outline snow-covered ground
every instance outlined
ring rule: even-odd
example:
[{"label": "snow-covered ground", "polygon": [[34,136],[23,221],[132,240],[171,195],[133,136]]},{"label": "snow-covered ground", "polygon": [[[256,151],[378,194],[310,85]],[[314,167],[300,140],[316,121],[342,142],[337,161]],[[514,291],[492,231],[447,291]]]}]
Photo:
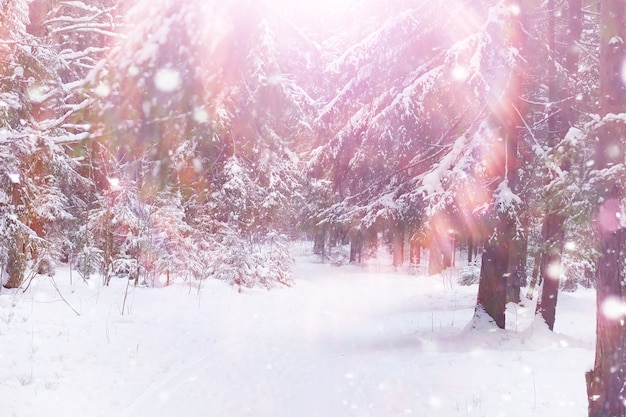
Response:
[{"label": "snow-covered ground", "polygon": [[507,331],[491,329],[466,330],[473,313],[477,286],[459,286],[455,269],[436,277],[402,274],[380,265],[338,267],[317,263],[309,256],[298,257],[295,287],[272,290],[247,290],[241,293],[215,280],[204,281],[200,290],[183,283],[160,289],[130,288],[123,316],[122,309],[126,281],[118,279],[105,289],[94,279],[90,287],[75,276],[71,286],[67,270],[60,270],[54,278],[62,295],[80,316],[61,300],[48,277],[38,277],[26,293],[0,291],[0,416],[121,417],[223,417],[460,416],[545,416],[582,417],[587,415],[584,373],[593,363],[595,299],[593,291],[560,294],[555,334],[533,321],[533,307],[508,307]]}]

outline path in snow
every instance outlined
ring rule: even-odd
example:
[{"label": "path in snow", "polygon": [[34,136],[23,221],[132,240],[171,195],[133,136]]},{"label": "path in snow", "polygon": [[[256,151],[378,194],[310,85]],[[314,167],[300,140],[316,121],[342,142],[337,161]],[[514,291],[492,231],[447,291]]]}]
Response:
[{"label": "path in snow", "polygon": [[[62,291],[82,315],[77,318],[59,299],[43,277],[27,294],[0,294],[0,352],[7,365],[0,373],[0,390],[2,402],[0,415],[25,417],[47,415],[70,417],[121,415],[125,417],[196,416],[276,417],[339,416],[529,416],[586,416],[583,373],[593,360],[593,293],[562,294],[556,335],[532,323],[532,308],[509,307],[507,323],[514,330],[469,332],[463,330],[472,316],[477,286],[463,287],[456,284],[454,273],[434,278],[396,274],[381,267],[335,267],[313,263],[303,256],[297,266],[295,287],[275,290],[249,290],[240,294],[219,282],[206,281],[199,294],[182,285],[161,289],[131,289],[128,315],[119,315],[125,283],[117,280],[111,288],[89,288],[81,283],[62,286]],[[66,279],[59,273],[58,283]]]}]

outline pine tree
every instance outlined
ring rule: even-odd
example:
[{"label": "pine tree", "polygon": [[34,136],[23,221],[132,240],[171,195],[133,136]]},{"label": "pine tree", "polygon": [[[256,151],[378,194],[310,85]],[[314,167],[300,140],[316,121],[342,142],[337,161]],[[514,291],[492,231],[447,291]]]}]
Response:
[{"label": "pine tree", "polygon": [[528,12],[522,5],[520,10],[510,9],[502,16],[506,22],[504,26],[506,35],[502,37],[502,50],[509,53],[508,67],[501,68],[508,76],[506,87],[500,96],[496,96],[492,105],[492,124],[494,128],[491,135],[496,135],[491,147],[494,157],[491,174],[493,183],[493,203],[489,214],[491,223],[483,251],[480,278],[475,315],[475,319],[482,320],[485,313],[499,328],[505,328],[505,309],[507,285],[511,274],[510,265],[511,250],[509,243],[520,230],[517,222],[520,198],[511,192],[517,180],[517,158],[520,128],[523,124],[520,119],[519,101],[524,73],[520,62],[519,51],[524,51],[524,34],[519,15]]},{"label": "pine tree", "polygon": [[[579,56],[577,45],[580,41],[582,30],[582,4],[580,0],[566,2],[568,15],[567,24],[568,32],[563,43],[565,51],[559,53],[557,47],[556,8],[554,0],[550,0],[547,7],[550,12],[548,32],[549,46],[552,58],[548,73],[550,82],[549,89],[550,114],[548,118],[549,147],[556,148],[559,142],[564,140],[569,130],[576,123],[574,109]],[[566,219],[562,202],[547,213],[543,223],[542,236],[545,241],[545,251],[542,255],[540,269],[540,281],[543,283],[541,297],[537,305],[537,311],[546,322],[549,328],[553,329],[555,320],[557,300],[560,280],[563,248],[565,236],[564,224]],[[570,169],[570,161],[563,159],[559,166],[559,171],[567,173]]]},{"label": "pine tree", "polygon": [[[450,245],[450,229],[469,230],[455,210],[456,191],[462,190],[468,177],[466,161],[472,158],[467,149],[471,138],[485,119],[492,84],[501,82],[495,68],[500,68],[498,51],[491,32],[499,30],[500,21],[479,8],[463,7],[453,13],[442,13],[443,8],[436,2],[422,8],[400,9],[377,30],[347,51],[328,66],[336,75],[333,82],[343,86],[335,97],[324,107],[318,120],[319,136],[331,138],[313,153],[313,164],[333,185],[335,204],[324,211],[325,224],[340,223],[357,234],[373,227],[393,230],[396,237],[396,264],[401,263],[405,234],[413,241],[419,236],[430,236],[431,254]],[[473,16],[458,30],[446,30],[457,26],[461,13]],[[447,216],[449,225],[442,233],[435,220]],[[387,50],[385,55],[376,54],[380,50]],[[393,68],[385,72],[380,68]]]},{"label": "pine tree", "polygon": [[[163,0],[154,8],[152,2],[138,2],[129,12],[127,20],[139,23],[128,28],[125,40],[111,51],[99,76],[98,84],[110,87],[110,94],[100,97],[101,121],[99,141],[113,153],[112,175],[135,182],[141,204],[163,212],[154,199],[166,189],[182,197],[180,204],[185,210],[184,221],[201,234],[213,249],[221,247],[228,258],[242,259],[240,255],[253,253],[244,269],[264,261],[263,248],[279,241],[275,233],[291,232],[290,220],[299,196],[298,158],[292,150],[310,130],[305,117],[313,101],[284,70],[286,59],[277,45],[277,37],[269,21],[261,18],[257,6],[209,3],[198,1],[182,3]],[[225,279],[243,285],[267,285],[273,279],[270,274],[256,281],[251,278]],[[207,267],[218,277],[215,258],[206,257]],[[286,282],[283,276],[278,273],[276,281]],[[211,16],[208,22],[202,16]]]},{"label": "pine tree", "polygon": [[64,97],[64,84],[57,72],[58,68],[53,47],[48,47],[43,39],[30,32],[28,3],[18,1],[2,3],[0,18],[9,40],[0,46],[1,55],[6,64],[0,76],[0,98],[4,104],[0,118],[3,139],[0,146],[4,156],[1,169],[4,179],[3,191],[8,197],[3,208],[5,241],[2,251],[4,269],[8,275],[7,287],[15,287],[21,285],[28,263],[34,271],[51,272],[53,262],[63,256],[60,249],[68,244],[67,237],[61,230],[61,225],[73,217],[68,210],[69,202],[66,191],[68,184],[80,182],[75,163],[59,148],[68,134],[68,128],[65,124],[67,115],[59,105]]},{"label": "pine tree", "polygon": [[597,264],[597,328],[596,353],[594,367],[586,375],[590,417],[610,416],[626,416],[623,390],[625,382],[624,355],[626,344],[626,335],[622,308],[624,301],[624,230],[620,219],[623,214],[621,202],[624,196],[623,186],[618,179],[623,173],[626,135],[626,88],[623,77],[623,70],[626,57],[626,9],[624,2],[615,0],[602,0],[601,5],[600,38],[600,109],[602,118],[594,131],[598,138],[595,159],[596,168],[601,179],[598,202],[597,231],[600,239],[599,246],[600,254]]}]

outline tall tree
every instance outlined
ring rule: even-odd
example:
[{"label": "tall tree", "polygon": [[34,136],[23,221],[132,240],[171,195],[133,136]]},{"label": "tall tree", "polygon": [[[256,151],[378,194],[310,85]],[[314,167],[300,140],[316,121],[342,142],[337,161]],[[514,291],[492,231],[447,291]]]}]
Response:
[{"label": "tall tree", "polygon": [[[582,34],[582,0],[570,0],[557,9],[555,0],[549,0],[548,5],[549,20],[548,31],[548,41],[551,58],[548,71],[549,85],[548,145],[554,149],[565,138],[569,130],[576,123],[576,114],[574,110],[576,99],[576,83],[578,71],[579,51],[578,45]],[[554,327],[561,272],[562,256],[565,234],[565,200],[553,198],[554,205],[548,205],[548,212],[543,222],[542,235],[545,245],[540,264],[540,281],[542,285],[541,297],[537,305],[537,312],[543,318],[550,329]],[[567,5],[567,30],[559,29],[556,24],[556,13],[564,8]],[[559,176],[566,175],[570,168],[570,162],[564,158],[558,165]],[[563,50],[557,50],[557,35],[564,32],[565,36],[562,42]]]},{"label": "tall tree", "polygon": [[0,22],[2,26],[3,41],[0,47],[0,58],[3,63],[3,70],[0,74],[0,100],[3,104],[0,113],[0,145],[3,163],[0,169],[3,179],[1,187],[4,194],[2,211],[3,234],[3,242],[0,246],[0,267],[6,286],[17,287],[22,283],[26,266],[30,262],[33,270],[44,271],[43,262],[48,264],[62,256],[60,249],[68,243],[59,226],[72,217],[68,211],[69,202],[67,188],[80,182],[76,170],[76,164],[60,147],[69,134],[70,127],[65,124],[67,114],[62,104],[67,97],[63,81],[58,72],[59,68],[55,45],[50,45],[34,31],[29,33],[33,26],[29,24],[29,1],[4,2],[0,7]]},{"label": "tall tree", "polygon": [[626,47],[626,6],[622,0],[601,0],[600,40],[600,108],[602,119],[595,130],[598,138],[595,158],[600,184],[596,222],[600,255],[597,262],[597,293],[596,350],[594,366],[586,375],[590,417],[611,416],[626,416],[624,391],[626,371],[626,331],[623,310],[625,301],[624,282],[625,235],[622,218],[624,214],[621,204],[624,194],[623,182],[620,178],[624,169],[624,152],[626,148],[626,81],[625,77]]},{"label": "tall tree", "polygon": [[[503,15],[511,11],[505,4],[456,3],[451,13],[445,13],[441,2],[411,4],[415,7],[399,10],[396,16],[385,21],[379,29],[349,49],[328,67],[335,69],[340,92],[323,108],[319,121],[320,134],[331,139],[314,153],[314,162],[333,184],[336,201],[323,215],[356,231],[379,227],[393,231],[397,265],[402,259],[404,235],[429,237],[430,253],[440,266],[432,271],[437,274],[450,258],[451,229],[474,230],[469,214],[484,201],[480,198],[474,200],[464,189],[474,189],[478,195],[485,179],[480,169],[484,164],[473,155],[484,151],[476,136],[494,103],[493,96],[501,94],[510,68],[505,62],[515,61],[511,48],[503,52],[499,37],[506,32]],[[381,49],[387,50],[388,54],[378,54]],[[478,161],[473,168],[470,161]],[[380,70],[389,67],[391,71]]]},{"label": "tall tree", "polygon": [[514,7],[504,16],[507,23],[501,46],[502,50],[510,54],[509,67],[504,66],[501,70],[506,78],[504,82],[506,86],[494,100],[492,104],[492,125],[494,126],[491,143],[494,160],[491,168],[493,200],[491,203],[489,233],[484,245],[475,315],[475,319],[481,320],[486,313],[487,318],[501,328],[505,328],[505,311],[507,282],[510,275],[509,263],[510,249],[509,242],[514,239],[520,228],[517,219],[518,208],[521,201],[512,191],[517,179],[517,159],[519,132],[523,125],[520,118],[519,103],[524,70],[519,53],[524,53],[524,40],[525,34],[521,25],[520,14],[529,13],[527,9]]}]

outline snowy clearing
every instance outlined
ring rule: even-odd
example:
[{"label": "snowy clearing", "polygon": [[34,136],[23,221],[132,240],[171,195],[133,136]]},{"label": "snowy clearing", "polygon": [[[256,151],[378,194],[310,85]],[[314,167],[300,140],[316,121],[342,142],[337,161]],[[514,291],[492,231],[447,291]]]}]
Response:
[{"label": "snowy clearing", "polygon": [[317,263],[309,255],[297,258],[295,287],[272,290],[245,290],[242,294],[215,279],[204,282],[200,292],[182,283],[162,289],[130,288],[125,315],[121,315],[126,280],[117,279],[106,289],[93,280],[91,288],[75,277],[71,287],[67,270],[60,270],[55,278],[64,297],[82,315],[78,316],[61,300],[47,277],[38,277],[26,293],[3,290],[0,294],[0,352],[5,362],[0,372],[1,416],[22,417],[49,415],[67,417],[252,416],[256,417],[361,416],[546,416],[581,417],[587,414],[584,372],[594,364],[595,292],[586,290],[560,295],[554,335],[533,321],[534,304],[525,308],[509,306],[506,331],[487,328],[471,331],[465,329],[473,314],[477,286],[459,286],[455,269],[436,277],[402,274],[378,265],[338,267]]}]

